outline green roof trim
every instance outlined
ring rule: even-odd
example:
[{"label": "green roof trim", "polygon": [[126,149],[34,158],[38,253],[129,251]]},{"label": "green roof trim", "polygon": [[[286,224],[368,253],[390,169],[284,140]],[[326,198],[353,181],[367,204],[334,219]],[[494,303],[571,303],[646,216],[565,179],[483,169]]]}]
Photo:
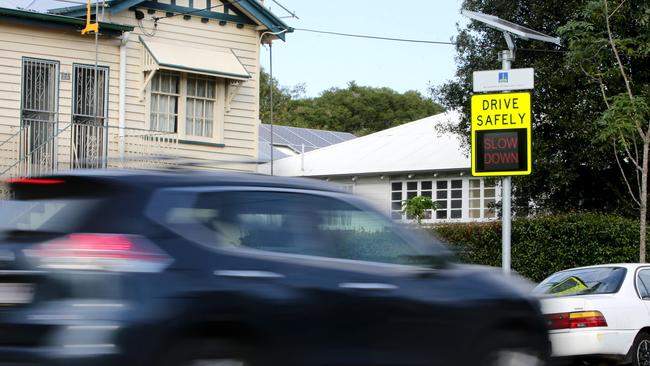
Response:
[{"label": "green roof trim", "polygon": [[[278,17],[256,0],[245,0],[233,1],[221,1],[233,10],[239,10],[236,12],[241,12],[263,25],[272,32],[286,31],[277,35],[278,38],[285,40],[285,34],[294,31]],[[144,7],[151,6],[151,2],[146,0],[108,0],[106,11],[113,14],[135,6],[140,6]],[[86,13],[86,6],[82,5],[52,9],[48,12],[55,14],[61,14],[69,16],[84,16]],[[194,9],[188,8],[184,11],[193,11],[192,15],[201,16],[205,17],[209,11],[201,11],[201,9]],[[228,13],[223,15],[234,17],[229,21],[237,21],[236,17]],[[163,10],[165,4],[161,4],[155,7],[159,10]],[[170,11],[183,12],[178,6]],[[239,22],[243,22],[240,17]],[[94,6],[91,11],[94,12]]]},{"label": "green roof trim", "polygon": [[[67,16],[50,14],[45,13],[0,7],[0,17],[7,19],[23,20],[28,21],[49,23],[57,25],[76,27],[82,29],[85,25],[85,19],[76,18]],[[99,26],[100,32],[105,31],[112,34],[131,31],[135,28],[130,26],[113,23],[100,22]]]}]

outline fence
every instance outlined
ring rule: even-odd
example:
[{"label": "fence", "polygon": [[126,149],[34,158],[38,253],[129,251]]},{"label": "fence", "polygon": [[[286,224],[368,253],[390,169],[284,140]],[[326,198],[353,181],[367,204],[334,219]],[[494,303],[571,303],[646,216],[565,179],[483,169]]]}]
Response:
[{"label": "fence", "polygon": [[131,128],[122,128],[110,126],[98,126],[90,124],[72,123],[63,124],[54,122],[34,120],[23,120],[22,126],[18,127],[3,126],[4,138],[0,144],[0,179],[8,179],[14,177],[42,175],[62,170],[86,168],[154,168],[166,164],[164,160],[159,159],[160,156],[174,156],[177,152],[177,137],[175,133]]}]

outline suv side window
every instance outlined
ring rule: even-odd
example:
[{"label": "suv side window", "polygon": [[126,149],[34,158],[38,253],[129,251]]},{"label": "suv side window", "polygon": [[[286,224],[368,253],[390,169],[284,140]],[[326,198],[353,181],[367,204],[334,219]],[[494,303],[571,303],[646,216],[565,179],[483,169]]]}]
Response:
[{"label": "suv side window", "polygon": [[311,213],[314,209],[317,197],[305,194],[297,193],[269,191],[230,191],[205,193],[200,196],[195,209],[210,217],[202,220],[202,224],[214,233],[215,242],[222,245],[237,246],[275,252],[321,256],[334,256],[330,249],[323,245],[314,234],[316,225],[315,218]]},{"label": "suv side window", "polygon": [[362,209],[335,197],[297,192],[241,190],[200,193],[193,206],[172,202],[162,209],[152,209],[154,216],[161,218],[164,224],[188,238],[207,244],[236,247],[245,247],[265,251],[389,263],[411,263],[412,259],[423,254],[431,254],[430,249],[416,248],[397,234],[394,223],[373,211]]},{"label": "suv side window", "polygon": [[646,269],[638,271],[637,282],[637,287],[640,295],[642,299],[647,299],[650,294],[650,269]]}]

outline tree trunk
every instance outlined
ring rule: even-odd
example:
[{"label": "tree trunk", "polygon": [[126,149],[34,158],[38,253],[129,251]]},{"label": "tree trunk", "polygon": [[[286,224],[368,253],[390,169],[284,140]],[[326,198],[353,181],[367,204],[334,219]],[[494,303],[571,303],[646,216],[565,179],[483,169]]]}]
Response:
[{"label": "tree trunk", "polygon": [[640,254],[639,258],[640,263],[646,263],[646,248],[647,214],[647,188],[648,168],[649,140],[647,136],[644,139],[643,150],[642,173],[641,186],[640,209]]}]

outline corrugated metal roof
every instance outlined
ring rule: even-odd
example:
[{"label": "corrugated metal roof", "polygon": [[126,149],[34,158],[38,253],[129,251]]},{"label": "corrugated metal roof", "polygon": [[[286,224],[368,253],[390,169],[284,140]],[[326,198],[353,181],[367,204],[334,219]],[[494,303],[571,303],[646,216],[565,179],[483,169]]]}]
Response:
[{"label": "corrugated metal roof", "polygon": [[[302,156],[287,157],[274,162],[274,173],[278,175],[293,176],[328,176],[343,175],[396,173],[426,171],[457,170],[465,170],[470,168],[470,158],[466,155],[460,137],[450,132],[442,132],[438,127],[444,124],[457,124],[461,116],[456,112],[446,112],[358,138],[304,153],[304,172],[301,169]],[[259,168],[260,173],[268,169],[268,164]]]}]

